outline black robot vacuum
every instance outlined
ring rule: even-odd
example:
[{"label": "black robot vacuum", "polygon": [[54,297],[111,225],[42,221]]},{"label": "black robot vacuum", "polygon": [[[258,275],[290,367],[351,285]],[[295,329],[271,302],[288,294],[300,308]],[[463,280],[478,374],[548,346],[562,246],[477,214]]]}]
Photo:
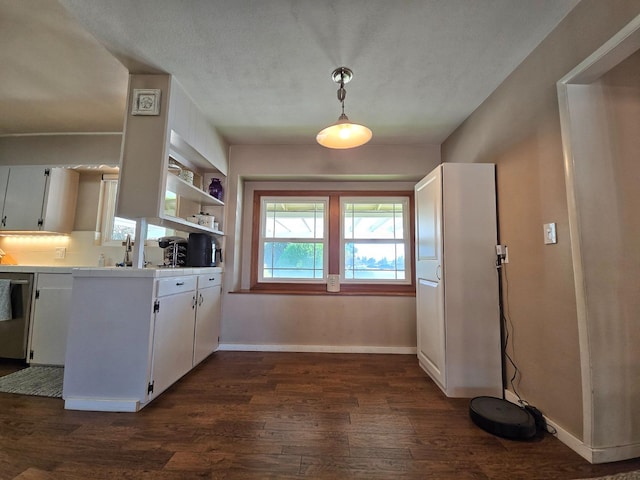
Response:
[{"label": "black robot vacuum", "polygon": [[534,416],[526,409],[504,399],[486,396],[474,397],[470,402],[469,409],[470,416],[472,420],[477,426],[494,435],[509,439],[520,440],[525,440],[533,438],[538,433]]}]

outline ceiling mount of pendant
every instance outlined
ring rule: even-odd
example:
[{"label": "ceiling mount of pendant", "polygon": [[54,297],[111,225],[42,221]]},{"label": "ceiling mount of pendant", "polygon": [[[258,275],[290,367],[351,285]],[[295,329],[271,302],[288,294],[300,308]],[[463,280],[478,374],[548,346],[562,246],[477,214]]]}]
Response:
[{"label": "ceiling mount of pendant", "polygon": [[339,83],[346,84],[350,82],[353,76],[352,70],[347,67],[340,67],[335,69],[332,73],[331,78],[335,83]]}]

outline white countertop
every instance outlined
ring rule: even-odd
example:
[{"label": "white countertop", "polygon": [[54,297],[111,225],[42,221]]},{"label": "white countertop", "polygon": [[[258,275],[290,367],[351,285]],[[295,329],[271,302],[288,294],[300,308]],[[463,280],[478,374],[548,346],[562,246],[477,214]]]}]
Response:
[{"label": "white countertop", "polygon": [[150,268],[136,269],[129,267],[109,267],[47,266],[9,265],[0,265],[0,273],[12,272],[17,273],[52,273],[73,274],[74,276],[91,277],[108,277],[112,276],[119,277],[168,277],[194,275],[212,273],[222,273],[222,267],[202,267],[180,268]]},{"label": "white countertop", "polygon": [[148,277],[153,278],[183,276],[216,273],[222,273],[222,267],[200,267],[178,268],[144,268],[140,269],[128,267],[81,267],[72,269],[72,273],[74,277]]},{"label": "white countertop", "polygon": [[73,269],[78,267],[68,266],[40,266],[18,265],[4,265],[0,264],[0,273],[12,272],[19,273],[66,273],[71,274]]}]

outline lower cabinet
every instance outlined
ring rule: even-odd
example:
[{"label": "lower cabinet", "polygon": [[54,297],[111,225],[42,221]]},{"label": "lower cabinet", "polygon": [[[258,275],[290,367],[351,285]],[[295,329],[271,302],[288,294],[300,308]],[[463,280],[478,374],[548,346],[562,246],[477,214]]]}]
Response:
[{"label": "lower cabinet", "polygon": [[31,364],[48,365],[64,365],[68,330],[68,322],[70,314],[72,283],[72,274],[64,274],[36,273],[35,297],[32,309],[30,332],[30,347],[27,361]]},{"label": "lower cabinet", "polygon": [[96,269],[74,270],[72,303],[64,378],[63,395],[66,409],[106,411],[138,411],[168,388],[201,361],[217,349],[220,320],[220,306],[221,270],[210,268],[211,272],[156,278],[163,275],[159,271],[136,269],[121,272]]},{"label": "lower cabinet", "polygon": [[150,398],[154,398],[167,388],[191,369],[193,365],[194,335],[196,295],[196,277],[180,277],[158,280],[156,284],[156,299],[154,303],[152,365],[149,389]]},{"label": "lower cabinet", "polygon": [[221,279],[222,275],[219,273],[198,275],[197,305],[196,308],[193,356],[193,365],[198,364],[218,348],[220,331],[221,293]]}]

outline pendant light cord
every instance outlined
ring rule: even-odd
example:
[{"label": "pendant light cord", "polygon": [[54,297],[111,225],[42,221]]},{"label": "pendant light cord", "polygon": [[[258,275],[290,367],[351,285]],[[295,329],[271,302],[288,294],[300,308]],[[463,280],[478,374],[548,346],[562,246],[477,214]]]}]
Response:
[{"label": "pendant light cord", "polygon": [[341,104],[341,107],[342,111],[341,113],[344,117],[344,101],[346,97],[346,91],[344,87],[344,72],[342,72],[340,78],[340,87],[337,91],[337,97]]}]

